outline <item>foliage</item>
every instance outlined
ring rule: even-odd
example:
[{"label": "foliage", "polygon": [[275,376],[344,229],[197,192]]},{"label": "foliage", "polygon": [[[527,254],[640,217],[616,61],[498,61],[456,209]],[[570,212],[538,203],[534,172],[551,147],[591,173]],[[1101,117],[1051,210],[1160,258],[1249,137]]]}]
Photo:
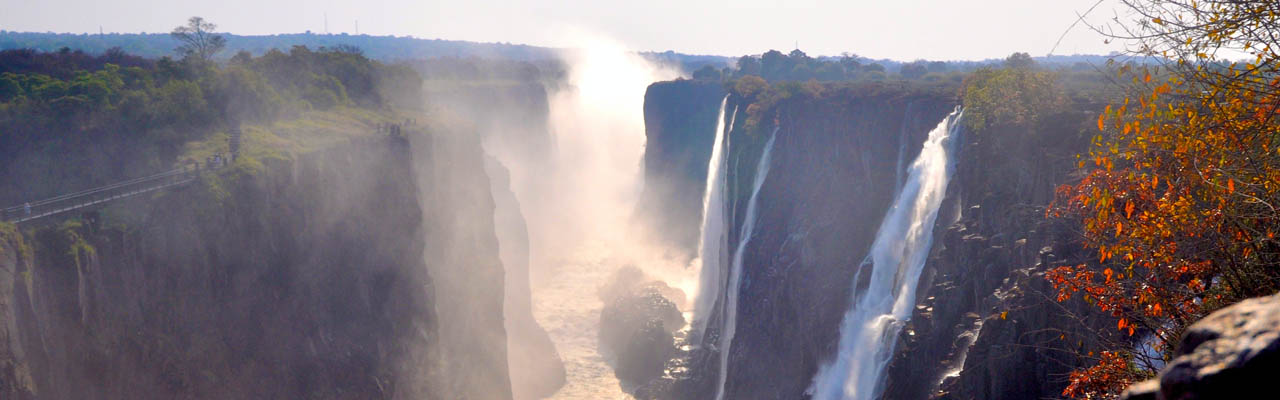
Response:
[{"label": "foliage", "polygon": [[[770,82],[792,81],[801,82],[812,80],[823,82],[864,80],[884,80],[887,70],[882,64],[860,62],[856,55],[846,54],[839,58],[814,58],[797,49],[785,54],[776,50],[771,50],[758,56],[742,56],[737,60],[736,67],[727,74],[731,78],[741,78],[747,76],[758,76]],[[903,77],[910,79],[919,79],[927,70],[927,62],[920,61],[918,71],[914,64],[903,72]]]},{"label": "foliage", "polygon": [[[1061,187],[1054,214],[1081,219],[1086,244],[1097,251],[1097,264],[1059,267],[1047,274],[1062,301],[1080,293],[1100,310],[1118,318],[1117,328],[1129,335],[1151,335],[1161,355],[1135,351],[1132,342],[1116,344],[1098,366],[1076,374],[1064,395],[1086,398],[1112,397],[1133,380],[1152,373],[1186,327],[1209,312],[1245,298],[1273,293],[1280,289],[1280,244],[1274,236],[1280,229],[1280,132],[1276,117],[1280,104],[1279,4],[1268,1],[1124,1],[1139,19],[1125,28],[1119,38],[1133,41],[1136,54],[1170,61],[1147,68],[1121,66],[1118,73],[1128,81],[1129,97],[1111,106],[1098,118],[1099,135],[1091,152],[1080,163],[1089,173],[1078,184]],[[1142,373],[1096,375],[1097,369],[1122,370],[1121,364]],[[1241,62],[1224,60],[1229,54],[1249,56]]]},{"label": "foliage", "polygon": [[710,65],[706,65],[694,72],[692,76],[694,80],[705,80],[718,81],[721,79],[722,75],[720,70]]},{"label": "foliage", "polygon": [[266,123],[307,112],[349,106],[379,109],[391,107],[418,108],[421,100],[421,77],[407,65],[386,65],[364,57],[358,49],[347,48],[314,50],[297,46],[286,53],[275,50],[261,57],[245,56],[223,67],[197,58],[147,60],[114,50],[98,56],[70,50],[49,53],[30,50],[0,50],[0,202],[10,204],[82,189],[161,170],[176,162],[186,142],[198,141],[245,123]]},{"label": "foliage", "polygon": [[1065,100],[1063,91],[1057,82],[1057,73],[1037,68],[1031,65],[1011,61],[1002,68],[983,67],[966,79],[963,101],[966,108],[965,122],[971,128],[980,130],[989,125],[1010,125],[1022,127],[1034,126],[1042,115],[1047,115],[1064,104]]},{"label": "foliage", "polygon": [[221,51],[226,45],[226,41],[222,36],[212,33],[216,29],[216,25],[197,16],[189,18],[188,24],[174,28],[171,35],[183,44],[176,48],[175,52],[184,57],[194,57],[207,62],[211,60],[215,54]]},{"label": "foliage", "polygon": [[739,97],[746,105],[746,119],[743,125],[748,132],[764,127],[775,126],[781,108],[785,106],[804,108],[820,104],[843,103],[848,99],[909,97],[919,96],[932,97],[948,97],[957,92],[956,82],[935,82],[931,83],[919,81],[903,83],[863,82],[821,82],[814,79],[805,82],[785,81],[771,84],[756,76],[746,76],[729,83],[730,92]]},{"label": "foliage", "polygon": [[733,86],[733,92],[737,95],[746,98],[752,99],[758,94],[768,89],[769,85],[765,80],[757,76],[752,75],[748,75],[737,80]]}]

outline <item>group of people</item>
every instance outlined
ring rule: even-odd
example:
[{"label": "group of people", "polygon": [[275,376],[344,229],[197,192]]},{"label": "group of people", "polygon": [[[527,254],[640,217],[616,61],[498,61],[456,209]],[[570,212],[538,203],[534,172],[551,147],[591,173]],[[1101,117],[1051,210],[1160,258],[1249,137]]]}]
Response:
[{"label": "group of people", "polygon": [[206,162],[205,164],[207,169],[215,169],[220,168],[229,164],[233,159],[225,157],[220,153],[215,153],[215,154],[206,158]]}]

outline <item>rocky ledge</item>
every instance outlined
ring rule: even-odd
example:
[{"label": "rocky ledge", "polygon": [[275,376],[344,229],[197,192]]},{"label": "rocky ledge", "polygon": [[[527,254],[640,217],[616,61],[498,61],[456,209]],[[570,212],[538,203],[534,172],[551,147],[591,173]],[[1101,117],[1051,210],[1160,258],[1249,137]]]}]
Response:
[{"label": "rocky ledge", "polygon": [[1250,299],[1215,312],[1190,327],[1183,337],[1173,359],[1159,374],[1157,378],[1133,385],[1123,394],[1122,399],[1135,400],[1177,400],[1265,398],[1264,385],[1280,371],[1280,294]]}]

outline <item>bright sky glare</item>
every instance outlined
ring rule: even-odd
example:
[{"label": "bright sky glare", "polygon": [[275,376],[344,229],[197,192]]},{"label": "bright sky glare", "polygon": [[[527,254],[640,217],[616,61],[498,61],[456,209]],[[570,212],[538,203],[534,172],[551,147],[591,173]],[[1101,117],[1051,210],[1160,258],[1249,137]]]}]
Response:
[{"label": "bright sky glare", "polygon": [[[190,16],[198,15],[219,24],[219,30],[239,34],[326,32],[339,33],[359,33],[554,46],[573,44],[573,31],[606,36],[637,50],[726,55],[757,54],[769,49],[789,50],[797,46],[811,55],[837,55],[847,51],[872,58],[951,60],[998,58],[1020,50],[1039,56],[1047,54],[1072,23],[1099,0],[702,0],[660,0],[638,1],[565,0],[551,1],[507,0],[375,0],[353,1],[325,0],[230,0],[197,2],[166,0],[0,0],[0,30],[80,33],[113,32],[167,32]],[[1121,49],[1082,24],[1071,30],[1053,54],[1102,54]],[[1116,15],[1116,0],[1104,0],[1087,19],[1094,23],[1105,22]]]}]

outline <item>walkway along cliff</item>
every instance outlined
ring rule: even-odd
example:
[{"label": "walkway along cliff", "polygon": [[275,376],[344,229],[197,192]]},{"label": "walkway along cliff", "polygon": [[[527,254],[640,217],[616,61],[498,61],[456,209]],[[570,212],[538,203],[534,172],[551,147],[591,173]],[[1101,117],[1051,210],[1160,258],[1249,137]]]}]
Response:
[{"label": "walkway along cliff", "polygon": [[0,242],[0,379],[0,397],[7,399],[210,398],[510,398],[502,296],[477,297],[475,293],[503,293],[503,270],[493,229],[494,205],[478,139],[452,131],[361,140],[285,159],[243,159],[222,170],[203,173],[191,183],[151,196],[138,196],[111,207],[110,218],[67,222],[22,233],[5,224]]}]

